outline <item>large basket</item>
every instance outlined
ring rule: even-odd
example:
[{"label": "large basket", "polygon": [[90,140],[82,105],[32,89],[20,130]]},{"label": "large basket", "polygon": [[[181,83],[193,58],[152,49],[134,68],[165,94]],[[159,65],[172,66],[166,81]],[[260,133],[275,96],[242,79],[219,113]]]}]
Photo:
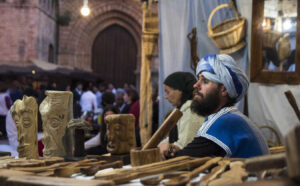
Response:
[{"label": "large basket", "polygon": [[[211,13],[208,20],[208,35],[216,46],[220,49],[220,53],[232,53],[242,48],[246,45],[245,41],[243,40],[245,36],[246,30],[246,22],[245,18],[240,16],[232,4],[222,4],[218,6],[211,12]],[[218,24],[213,27],[211,27],[211,22],[212,18],[216,11],[224,7],[228,7],[230,8],[235,12],[236,18],[230,19],[225,21]]]},{"label": "large basket", "polygon": [[263,33],[263,47],[268,48],[276,48],[276,44],[278,40],[279,40],[282,35],[282,33],[274,30],[264,30]]}]

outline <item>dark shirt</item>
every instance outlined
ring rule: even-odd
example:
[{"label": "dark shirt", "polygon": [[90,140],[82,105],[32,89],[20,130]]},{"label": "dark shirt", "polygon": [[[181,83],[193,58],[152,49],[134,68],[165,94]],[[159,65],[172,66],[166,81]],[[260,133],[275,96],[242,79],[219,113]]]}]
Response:
[{"label": "dark shirt", "polygon": [[177,151],[175,154],[175,156],[182,156],[186,155],[194,157],[217,156],[219,156],[224,157],[226,154],[226,152],[218,145],[212,141],[207,139],[203,137],[195,137],[194,140],[181,150]]}]

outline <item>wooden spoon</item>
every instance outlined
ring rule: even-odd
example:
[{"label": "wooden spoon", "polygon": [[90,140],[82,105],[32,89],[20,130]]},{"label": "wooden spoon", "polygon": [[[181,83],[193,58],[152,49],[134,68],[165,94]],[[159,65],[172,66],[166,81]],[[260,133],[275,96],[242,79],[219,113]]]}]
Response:
[{"label": "wooden spoon", "polygon": [[195,169],[189,173],[182,174],[181,176],[174,178],[166,182],[164,182],[164,185],[169,186],[181,185],[185,185],[193,178],[197,176],[202,172],[205,170],[209,169],[216,165],[222,158],[223,157],[216,157],[212,159],[207,161],[205,164]]},{"label": "wooden spoon", "polygon": [[167,179],[177,177],[181,175],[183,173],[181,172],[172,172],[174,173],[169,173],[157,175],[155,176],[151,176],[141,179],[140,183],[141,182],[144,185],[158,185],[163,179]]}]

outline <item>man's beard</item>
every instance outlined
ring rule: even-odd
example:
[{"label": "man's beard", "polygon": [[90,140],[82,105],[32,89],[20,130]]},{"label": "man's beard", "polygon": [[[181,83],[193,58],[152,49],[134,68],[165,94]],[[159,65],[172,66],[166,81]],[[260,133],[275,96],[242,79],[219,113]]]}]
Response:
[{"label": "man's beard", "polygon": [[[202,98],[196,98],[194,97],[192,102],[191,105],[191,111],[195,113],[202,116],[208,116],[214,112],[216,110],[220,103],[219,92],[220,88],[219,87],[213,91],[210,93],[209,93],[205,98],[201,92],[199,96]],[[194,96],[196,91],[197,93],[197,90],[194,90]]]}]

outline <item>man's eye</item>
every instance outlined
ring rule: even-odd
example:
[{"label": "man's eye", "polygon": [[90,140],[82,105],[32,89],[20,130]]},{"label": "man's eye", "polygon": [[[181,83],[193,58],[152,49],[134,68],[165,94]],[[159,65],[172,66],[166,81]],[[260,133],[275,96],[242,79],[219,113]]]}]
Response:
[{"label": "man's eye", "polygon": [[207,84],[208,82],[209,84],[209,80],[205,79],[203,79],[203,83]]}]

